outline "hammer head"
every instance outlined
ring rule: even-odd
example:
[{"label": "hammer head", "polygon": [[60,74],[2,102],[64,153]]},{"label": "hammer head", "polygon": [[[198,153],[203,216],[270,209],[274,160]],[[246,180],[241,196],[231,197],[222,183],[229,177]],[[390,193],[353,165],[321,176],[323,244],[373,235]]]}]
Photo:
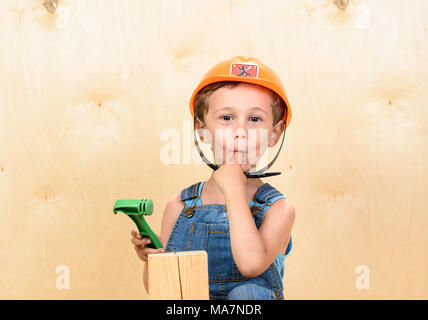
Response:
[{"label": "hammer head", "polygon": [[151,243],[146,246],[157,249],[163,247],[162,243],[151,229],[145,220],[144,215],[151,215],[153,211],[153,203],[151,199],[118,199],[113,208],[114,215],[118,210],[126,214],[136,225],[142,237],[147,237],[151,239]]},{"label": "hammer head", "polygon": [[128,215],[151,215],[153,211],[153,201],[150,199],[120,199],[116,201],[113,210],[114,214],[117,214],[118,210]]}]

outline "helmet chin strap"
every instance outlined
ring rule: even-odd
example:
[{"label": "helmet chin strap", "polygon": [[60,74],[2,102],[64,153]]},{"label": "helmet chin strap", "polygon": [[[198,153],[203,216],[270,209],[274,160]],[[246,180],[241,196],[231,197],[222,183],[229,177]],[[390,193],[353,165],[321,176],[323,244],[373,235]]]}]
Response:
[{"label": "helmet chin strap", "polygon": [[[264,171],[270,168],[276,160],[281,150],[285,137],[286,126],[284,129],[283,138],[279,149],[276,155],[273,159],[268,165],[261,169],[251,173],[247,172],[244,172],[244,174],[248,179],[251,178],[261,178],[273,176],[281,174],[281,172],[270,172],[264,173]],[[216,170],[220,167],[212,163],[206,158],[201,149],[198,143],[196,136],[196,130],[194,130],[194,139],[196,147],[199,153],[199,154],[203,160],[209,167],[215,171]],[[194,125],[196,121],[196,115],[195,113],[194,120]]]}]

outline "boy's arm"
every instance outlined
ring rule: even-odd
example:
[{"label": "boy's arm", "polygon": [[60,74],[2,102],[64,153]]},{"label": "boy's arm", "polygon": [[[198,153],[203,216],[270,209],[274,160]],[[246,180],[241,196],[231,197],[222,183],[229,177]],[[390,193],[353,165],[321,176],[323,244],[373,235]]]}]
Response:
[{"label": "boy's arm", "polygon": [[[160,239],[165,250],[170,234],[175,223],[183,207],[182,203],[180,201],[180,193],[179,193],[169,200],[164,210],[161,223],[161,230]],[[146,291],[149,295],[148,284],[148,262],[145,262],[144,265],[143,280]]]},{"label": "boy's arm", "polygon": [[263,222],[258,230],[255,224],[248,205],[246,195],[244,190],[236,190],[233,194],[225,194],[226,203],[229,219],[230,237],[232,252],[236,265],[242,274],[247,277],[256,277],[265,271],[274,260],[280,251],[282,247],[288,243],[295,217],[295,211],[293,206],[285,199],[278,199],[267,211]]}]

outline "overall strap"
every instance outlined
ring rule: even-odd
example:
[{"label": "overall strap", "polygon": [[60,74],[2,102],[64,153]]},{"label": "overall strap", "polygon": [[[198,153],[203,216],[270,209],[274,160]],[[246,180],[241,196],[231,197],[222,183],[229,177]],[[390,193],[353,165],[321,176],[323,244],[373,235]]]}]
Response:
[{"label": "overall strap", "polygon": [[180,200],[183,201],[189,200],[198,197],[198,189],[200,182],[198,182],[182,190],[180,196]]},{"label": "overall strap", "polygon": [[251,210],[254,217],[255,215],[255,221],[258,228],[263,221],[265,214],[271,205],[277,200],[281,198],[287,198],[283,194],[269,184],[269,183],[265,183],[260,187],[255,196],[255,202]]},{"label": "overall strap", "polygon": [[255,196],[255,200],[259,203],[261,204],[272,205],[277,199],[282,198],[287,198],[281,194],[278,190],[273,187],[268,183],[264,183],[258,190]]},{"label": "overall strap", "polygon": [[199,198],[199,186],[201,182],[198,182],[184,189],[183,189],[180,195],[180,199],[184,206],[184,215],[185,215],[189,218],[191,218],[194,214],[194,207],[196,206],[196,202]]}]

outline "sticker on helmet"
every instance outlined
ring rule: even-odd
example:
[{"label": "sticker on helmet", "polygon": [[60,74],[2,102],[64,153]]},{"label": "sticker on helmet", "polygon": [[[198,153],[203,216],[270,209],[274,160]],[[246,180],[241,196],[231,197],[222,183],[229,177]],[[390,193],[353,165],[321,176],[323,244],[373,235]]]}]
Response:
[{"label": "sticker on helmet", "polygon": [[258,78],[258,65],[253,63],[232,63],[231,65],[230,74],[231,76],[244,77],[254,78]]}]

